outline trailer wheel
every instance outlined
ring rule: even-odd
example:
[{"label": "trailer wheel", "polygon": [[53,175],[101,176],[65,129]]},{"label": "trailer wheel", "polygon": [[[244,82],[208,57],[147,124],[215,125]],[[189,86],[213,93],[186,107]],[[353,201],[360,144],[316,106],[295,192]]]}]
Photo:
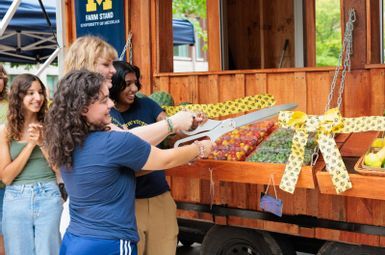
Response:
[{"label": "trailer wheel", "polygon": [[187,239],[179,239],[179,241],[183,246],[188,247],[193,246],[191,245],[195,242],[194,241]]},{"label": "trailer wheel", "polygon": [[201,255],[283,255],[281,248],[271,235],[266,232],[261,232],[253,230],[224,226],[215,225],[206,234],[201,247]]},{"label": "trailer wheel", "polygon": [[362,246],[347,244],[335,242],[326,242],[321,248],[318,252],[317,255],[381,255],[385,254],[385,249],[376,247]]}]

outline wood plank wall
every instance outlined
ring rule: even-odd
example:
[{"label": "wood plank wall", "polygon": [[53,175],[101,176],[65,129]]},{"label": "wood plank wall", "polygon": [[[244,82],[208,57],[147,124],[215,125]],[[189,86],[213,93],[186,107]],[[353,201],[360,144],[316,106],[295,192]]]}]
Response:
[{"label": "wood plank wall", "polygon": [[[181,102],[202,103],[213,103],[260,93],[270,93],[275,97],[278,104],[294,102],[299,105],[298,110],[304,111],[310,114],[322,114],[325,110],[331,82],[334,74],[334,69],[308,69],[304,69],[266,70],[222,72],[163,74],[155,75],[155,83],[152,91],[162,90],[170,92],[174,98],[176,104]],[[379,68],[354,70],[346,75],[345,88],[341,108],[344,117],[353,117],[367,115],[382,115],[385,105],[385,96],[384,77],[385,67]],[[339,84],[337,84],[331,106],[335,108],[339,89]]]}]

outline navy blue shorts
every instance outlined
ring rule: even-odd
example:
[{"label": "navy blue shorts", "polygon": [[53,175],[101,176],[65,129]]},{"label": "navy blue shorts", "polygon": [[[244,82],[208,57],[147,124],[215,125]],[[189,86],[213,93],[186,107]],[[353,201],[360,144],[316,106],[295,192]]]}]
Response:
[{"label": "navy blue shorts", "polygon": [[103,239],[94,238],[77,236],[70,233],[66,232],[64,236],[60,251],[60,255],[97,255],[137,255],[137,247],[136,243],[125,240]]}]

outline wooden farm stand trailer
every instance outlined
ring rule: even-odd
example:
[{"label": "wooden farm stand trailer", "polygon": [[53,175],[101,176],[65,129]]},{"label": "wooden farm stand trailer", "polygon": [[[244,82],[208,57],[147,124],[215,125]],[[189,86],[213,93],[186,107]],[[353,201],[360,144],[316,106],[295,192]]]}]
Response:
[{"label": "wooden farm stand trailer", "polygon": [[[167,171],[172,194],[177,203],[181,237],[182,242],[203,241],[203,255],[226,254],[293,254],[292,247],[315,251],[313,247],[320,248],[319,254],[384,254],[385,240],[385,179],[381,177],[361,175],[355,172],[353,166],[357,160],[367,149],[377,133],[337,134],[336,139],[350,176],[354,188],[337,195],[321,158],[314,167],[307,166],[302,169],[295,193],[291,194],[278,190],[278,195],[283,201],[283,217],[277,217],[259,209],[260,192],[264,191],[272,173],[277,185],[283,172],[285,165],[273,164],[201,160],[194,163]],[[145,93],[161,90],[170,92],[176,102],[214,103],[261,93],[268,93],[274,96],[278,104],[296,102],[299,110],[314,115],[323,115],[335,67],[315,67],[315,0],[254,0],[232,1],[207,0],[208,59],[209,72],[173,73],[173,57],[171,18],[172,0],[126,0],[123,5],[126,22],[126,33],[133,32],[133,62],[141,68]],[[343,117],[382,115],[385,108],[385,66],[381,61],[379,0],[341,0],[341,26],[343,31],[348,17],[348,9],[354,8],[356,15],[353,37],[353,54],[351,58],[351,71],[347,75],[341,110]],[[69,45],[76,37],[75,0],[64,0],[63,4],[64,14],[63,28],[65,45]],[[295,9],[299,3],[303,9],[303,45],[304,67],[295,67]],[[281,69],[277,67],[286,38],[289,42]],[[227,33],[227,43],[223,45],[222,33]]]}]

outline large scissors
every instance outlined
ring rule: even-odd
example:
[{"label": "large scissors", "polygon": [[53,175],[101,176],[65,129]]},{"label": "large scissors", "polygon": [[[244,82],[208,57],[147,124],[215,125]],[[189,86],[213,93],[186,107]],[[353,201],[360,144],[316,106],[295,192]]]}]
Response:
[{"label": "large scissors", "polygon": [[192,131],[184,131],[184,133],[189,136],[175,141],[174,147],[177,147],[181,144],[204,137],[208,137],[213,142],[218,138],[224,134],[233,130],[239,127],[253,123],[259,121],[270,118],[276,115],[281,111],[291,110],[297,107],[297,104],[293,103],[278,105],[266,108],[243,115],[238,117],[225,119],[226,120],[215,120],[209,119],[202,125]]}]

